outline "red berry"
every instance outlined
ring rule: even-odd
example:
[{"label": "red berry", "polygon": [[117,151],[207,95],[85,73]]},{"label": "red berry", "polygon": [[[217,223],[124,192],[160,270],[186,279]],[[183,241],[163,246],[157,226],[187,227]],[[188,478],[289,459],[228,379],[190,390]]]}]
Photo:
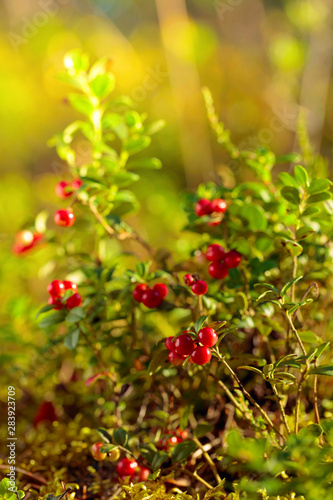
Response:
[{"label": "red berry", "polygon": [[187,356],[191,354],[195,346],[192,337],[186,332],[183,333],[183,334],[177,337],[174,341],[175,351],[179,354],[183,356]]},{"label": "red berry", "polygon": [[174,351],[175,350],[175,346],[173,341],[174,339],[175,338],[171,336],[167,338],[166,338],[164,342],[165,343],[165,347],[170,351]]},{"label": "red berry", "polygon": [[170,351],[168,356],[169,362],[175,366],[177,366],[182,365],[186,358],[186,357],[183,356],[179,354],[175,351]]},{"label": "red berry", "polygon": [[158,307],[161,304],[162,300],[160,296],[156,291],[149,289],[143,293],[142,299],[142,303],[147,307],[151,309]]},{"label": "red berry", "polygon": [[169,438],[168,441],[171,444],[169,445],[176,446],[174,445],[178,444],[178,438],[177,436],[173,436]]},{"label": "red berry", "polygon": [[161,298],[163,300],[168,294],[168,288],[165,284],[161,283],[158,283],[153,286],[153,290],[157,292]]},{"label": "red berry", "polygon": [[188,274],[186,274],[185,276],[184,274],[183,280],[185,285],[187,286],[191,286],[194,282],[195,281],[192,275]]},{"label": "red berry", "polygon": [[211,276],[216,279],[221,279],[225,278],[228,274],[229,270],[227,266],[223,262],[219,262],[213,261],[209,266],[208,271]]},{"label": "red berry", "polygon": [[57,196],[60,198],[64,199],[72,195],[73,191],[70,187],[70,185],[69,183],[65,181],[60,181],[55,187],[55,191]]},{"label": "red berry", "polygon": [[199,217],[210,214],[212,213],[212,209],[210,200],[206,199],[201,199],[196,203],[195,208],[195,212]]},{"label": "red berry", "polygon": [[50,296],[52,297],[49,297],[48,302],[49,305],[53,305],[55,310],[59,310],[63,309],[64,306],[61,301],[59,297],[54,296]]},{"label": "red berry", "polygon": [[60,296],[65,290],[64,282],[59,280],[54,280],[48,285],[47,290],[50,295],[56,297]]},{"label": "red berry", "polygon": [[220,218],[219,220],[217,220],[211,221],[207,223],[208,225],[208,226],[212,227],[220,225],[222,221]]},{"label": "red berry", "polygon": [[238,252],[235,250],[231,250],[226,254],[225,259],[225,264],[226,264],[228,268],[234,268],[238,267],[241,261],[242,257],[242,255]]},{"label": "red berry", "polygon": [[223,247],[221,245],[217,244],[212,244],[207,247],[206,256],[207,260],[210,261],[219,261],[223,260],[225,256],[225,252]]},{"label": "red berry", "polygon": [[148,468],[144,467],[140,467],[139,473],[138,476],[138,480],[141,482],[143,482],[147,480],[149,475],[151,472]]},{"label": "red berry", "polygon": [[133,297],[136,302],[140,303],[142,302],[142,298],[144,293],[147,289],[148,288],[147,285],[143,284],[140,284],[136,286],[132,293]]},{"label": "red berry", "polygon": [[12,249],[13,253],[18,255],[24,253],[29,250],[36,246],[39,240],[43,239],[43,235],[39,233],[33,232],[28,230],[24,230],[17,233],[15,237],[15,243]]},{"label": "red berry", "polygon": [[66,303],[66,307],[69,309],[73,309],[73,308],[81,306],[82,302],[82,298],[80,294],[79,293],[75,293],[67,299]]},{"label": "red berry", "polygon": [[56,224],[60,226],[69,227],[73,225],[75,221],[75,217],[73,211],[70,209],[61,209],[56,212],[54,216],[54,220]]},{"label": "red berry", "polygon": [[97,442],[92,445],[91,450],[93,457],[96,461],[101,461],[105,459],[107,455],[107,454],[100,451],[100,449],[103,445],[103,443],[99,442]]},{"label": "red berry", "polygon": [[74,178],[71,184],[71,186],[75,191],[79,189],[83,184],[82,180],[80,178],[76,178],[75,180]]},{"label": "red berry", "polygon": [[64,282],[63,280],[64,289],[67,290],[72,290],[75,294],[78,290],[78,286],[74,283],[70,281],[65,280]]},{"label": "red berry", "polygon": [[129,476],[134,475],[135,471],[138,467],[138,463],[134,460],[133,459],[123,458],[118,463],[116,467],[117,472],[119,476]]},{"label": "red berry", "polygon": [[223,213],[225,212],[227,208],[227,204],[226,203],[223,199],[219,198],[215,199],[211,202],[211,207],[213,212],[218,212]]},{"label": "red berry", "polygon": [[206,282],[202,280],[199,280],[191,286],[191,289],[194,294],[198,295],[202,295],[206,294],[208,290],[208,286]]},{"label": "red berry", "polygon": [[211,352],[209,348],[205,346],[199,346],[194,349],[194,350],[191,356],[191,358],[194,364],[201,365],[207,364],[210,360],[212,356]]},{"label": "red berry", "polygon": [[208,327],[204,327],[199,331],[198,335],[198,339],[203,346],[208,347],[212,347],[217,343],[218,337],[214,329]]}]

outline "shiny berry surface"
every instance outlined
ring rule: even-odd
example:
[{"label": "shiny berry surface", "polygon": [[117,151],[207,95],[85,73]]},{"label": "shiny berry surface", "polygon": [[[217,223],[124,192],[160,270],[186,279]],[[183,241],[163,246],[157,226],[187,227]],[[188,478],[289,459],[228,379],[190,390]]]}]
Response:
[{"label": "shiny berry surface", "polygon": [[217,244],[212,244],[207,247],[206,256],[207,260],[210,261],[219,261],[223,260],[226,254],[224,249],[221,245]]},{"label": "shiny berry surface", "polygon": [[64,282],[63,280],[64,289],[67,290],[71,290],[75,293],[77,292],[78,288],[78,286],[74,283],[70,281],[66,280]]},{"label": "shiny berry surface", "polygon": [[139,303],[141,303],[143,295],[147,289],[148,288],[147,285],[143,284],[138,284],[133,291],[132,295],[133,295],[134,300]]},{"label": "shiny berry surface", "polygon": [[142,466],[139,471],[138,478],[139,482],[143,482],[147,480],[149,475],[152,472],[147,468]]},{"label": "shiny berry surface", "polygon": [[129,476],[133,475],[138,467],[138,464],[136,460],[126,458],[122,458],[118,463],[116,467],[117,472],[119,476]]},{"label": "shiny berry surface", "polygon": [[216,279],[221,279],[225,278],[228,274],[229,273],[229,269],[226,265],[225,263],[221,262],[214,261],[213,263],[212,261],[208,268],[209,275]]},{"label": "shiny berry surface", "polygon": [[60,310],[64,308],[64,306],[61,301],[59,297],[54,296],[50,296],[48,300],[48,304],[54,306],[52,307],[56,310]]},{"label": "shiny berry surface", "polygon": [[103,443],[97,442],[92,445],[91,450],[93,456],[96,461],[101,461],[105,459],[107,455],[107,454],[100,451],[100,449],[103,445]]},{"label": "shiny berry surface", "polygon": [[142,303],[147,307],[151,309],[158,307],[161,304],[162,300],[160,296],[156,291],[149,289],[144,292],[144,293],[142,297]]},{"label": "shiny berry surface", "polygon": [[65,286],[63,281],[59,280],[54,280],[48,285],[47,290],[50,295],[53,296],[57,297],[61,295],[65,290]]},{"label": "shiny berry surface", "polygon": [[161,298],[163,300],[168,294],[168,288],[165,284],[161,283],[158,283],[153,286],[152,290],[157,292]]},{"label": "shiny berry surface", "polygon": [[203,198],[198,201],[195,206],[195,213],[200,217],[206,215],[208,215],[212,213],[211,203],[210,200]]},{"label": "shiny berry surface", "polygon": [[187,333],[183,333],[183,334],[177,337],[174,341],[175,351],[179,354],[183,356],[187,356],[191,354],[195,346],[192,337]]},{"label": "shiny berry surface", "polygon": [[226,211],[227,207],[226,201],[220,198],[217,198],[212,201],[211,204],[212,211],[215,212],[223,213]]},{"label": "shiny berry surface", "polygon": [[208,286],[206,282],[202,280],[199,280],[191,286],[191,289],[194,294],[199,295],[204,295],[208,290]]},{"label": "shiny berry surface", "polygon": [[66,199],[66,198],[71,196],[73,192],[73,189],[71,189],[71,184],[65,181],[60,181],[55,187],[55,192],[58,197],[62,199]]},{"label": "shiny berry surface", "polygon": [[80,189],[80,188],[83,184],[82,180],[78,178],[75,179],[74,178],[71,184],[71,186],[75,191],[79,189]]},{"label": "shiny berry surface", "polygon": [[169,362],[175,366],[183,365],[182,364],[185,360],[187,358],[179,354],[175,351],[170,351],[168,356]]},{"label": "shiny berry surface", "polygon": [[191,358],[194,364],[200,365],[204,365],[208,363],[211,359],[212,355],[210,350],[208,347],[204,346],[199,346],[194,349],[194,350],[191,356]]},{"label": "shiny berry surface", "polygon": [[75,293],[67,299],[66,303],[66,307],[70,309],[81,306],[82,302],[82,298],[80,294],[79,293]]},{"label": "shiny berry surface", "polygon": [[198,339],[200,343],[204,346],[208,347],[212,347],[217,343],[218,337],[218,336],[215,330],[209,327],[203,327],[198,333]]},{"label": "shiny berry surface", "polygon": [[192,275],[190,274],[186,274],[185,276],[184,274],[183,281],[186,286],[191,286],[194,282],[195,281]]},{"label": "shiny berry surface", "polygon": [[171,336],[167,338],[166,338],[164,342],[165,343],[165,347],[170,351],[174,351],[175,350],[175,346],[173,341],[174,339],[175,338]]},{"label": "shiny berry surface", "polygon": [[57,225],[65,227],[70,227],[74,224],[75,220],[74,212],[70,209],[61,209],[56,212],[54,216],[54,220]]},{"label": "shiny berry surface", "polygon": [[234,268],[238,267],[241,262],[242,258],[242,255],[238,252],[235,250],[231,250],[226,254],[225,259],[225,264],[226,264],[228,268]]}]

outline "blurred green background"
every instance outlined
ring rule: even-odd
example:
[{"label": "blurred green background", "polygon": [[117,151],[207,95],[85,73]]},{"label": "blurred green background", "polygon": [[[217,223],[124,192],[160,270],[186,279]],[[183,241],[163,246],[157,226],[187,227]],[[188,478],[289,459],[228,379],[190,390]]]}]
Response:
[{"label": "blurred green background", "polygon": [[[204,84],[212,90],[221,117],[231,130],[234,141],[249,149],[264,144],[280,154],[296,148],[295,131],[298,113],[302,107],[307,111],[310,134],[316,148],[330,158],[333,129],[333,100],[331,66],[333,49],[331,0],[289,0],[272,2],[267,0],[136,0],[4,0],[0,3],[1,107],[0,255],[1,265],[0,294],[1,335],[4,340],[0,346],[3,361],[15,357],[10,369],[18,369],[20,358],[15,346],[21,337],[34,342],[43,334],[34,331],[33,315],[36,309],[47,300],[46,288],[49,270],[46,265],[54,250],[44,244],[21,259],[11,253],[15,232],[32,222],[39,211],[45,209],[53,212],[60,206],[53,187],[66,173],[66,167],[47,146],[47,140],[76,117],[64,100],[68,89],[55,76],[62,66],[64,54],[74,48],[83,48],[93,59],[107,55],[111,56],[117,81],[116,93],[130,95],[141,112],[146,110],[151,120],[164,118],[167,125],[156,137],[149,152],[163,161],[164,170],[145,173],[135,189],[143,205],[140,214],[132,217],[132,222],[153,244],[186,249],[186,243],[180,232],[184,221],[180,208],[180,191],[216,178],[215,167],[223,165],[225,174],[232,166],[209,132],[200,90]],[[238,171],[239,180],[248,172]],[[82,157],[86,153],[82,143]]]}]

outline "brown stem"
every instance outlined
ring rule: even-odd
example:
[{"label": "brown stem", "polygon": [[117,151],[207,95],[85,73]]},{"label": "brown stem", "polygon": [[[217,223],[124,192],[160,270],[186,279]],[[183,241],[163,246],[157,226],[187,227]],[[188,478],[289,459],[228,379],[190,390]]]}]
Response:
[{"label": "brown stem", "polygon": [[220,484],[222,480],[218,473],[218,472],[215,465],[210,456],[205,450],[198,438],[194,437],[193,436],[193,440],[201,450],[205,459],[212,471],[214,476],[217,483],[218,484]]},{"label": "brown stem", "polygon": [[281,398],[276,388],[275,384],[272,384],[272,388],[277,400],[280,411],[284,425],[286,429],[288,436],[291,432],[286,416],[284,408],[282,404]]}]

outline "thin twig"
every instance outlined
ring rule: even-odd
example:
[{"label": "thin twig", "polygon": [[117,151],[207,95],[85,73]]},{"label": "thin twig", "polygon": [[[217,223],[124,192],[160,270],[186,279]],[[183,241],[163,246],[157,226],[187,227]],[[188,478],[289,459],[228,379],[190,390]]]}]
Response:
[{"label": "thin twig", "polygon": [[194,437],[193,436],[193,440],[202,451],[205,459],[212,471],[214,476],[217,483],[218,485],[222,481],[221,477],[219,475],[215,465],[209,454],[206,451],[201,443],[198,438]]}]

